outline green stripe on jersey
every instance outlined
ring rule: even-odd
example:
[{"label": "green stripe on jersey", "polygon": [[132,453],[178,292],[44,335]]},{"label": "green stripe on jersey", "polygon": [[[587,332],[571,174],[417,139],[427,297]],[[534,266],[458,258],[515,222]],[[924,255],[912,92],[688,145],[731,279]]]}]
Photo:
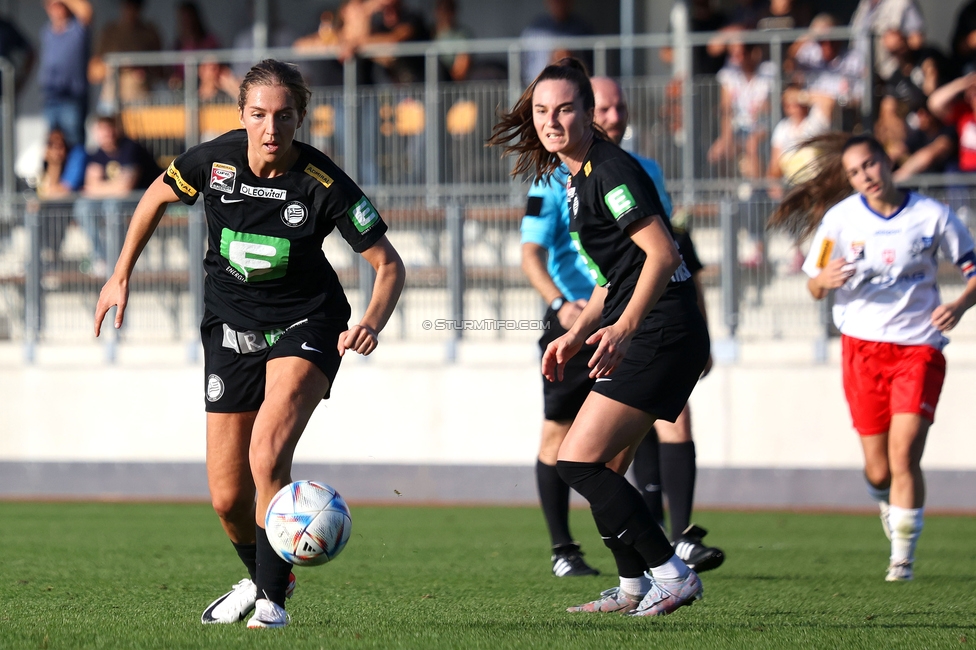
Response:
[{"label": "green stripe on jersey", "polygon": [[573,243],[579,254],[584,260],[592,278],[599,286],[605,286],[608,281],[598,266],[581,245],[579,238],[578,233],[574,232],[570,232]]}]

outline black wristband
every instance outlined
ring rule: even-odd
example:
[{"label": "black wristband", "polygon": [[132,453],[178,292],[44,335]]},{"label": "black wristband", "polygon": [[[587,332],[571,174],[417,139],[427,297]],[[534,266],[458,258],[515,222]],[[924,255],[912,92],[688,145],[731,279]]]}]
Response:
[{"label": "black wristband", "polygon": [[549,306],[554,312],[558,312],[561,308],[567,301],[565,297],[560,295],[551,302]]}]

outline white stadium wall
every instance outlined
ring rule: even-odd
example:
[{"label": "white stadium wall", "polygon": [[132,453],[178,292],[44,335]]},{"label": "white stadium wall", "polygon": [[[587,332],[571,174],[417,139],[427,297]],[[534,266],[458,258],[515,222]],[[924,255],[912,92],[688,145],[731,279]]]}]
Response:
[{"label": "white stadium wall", "polygon": [[[317,410],[297,450],[295,478],[320,478],[343,486],[353,500],[456,501],[527,503],[535,501],[533,468],[540,426],[541,388],[533,343],[462,345],[456,363],[444,361],[444,346],[385,345],[371,359],[351,358],[344,362],[331,398]],[[0,393],[4,402],[0,440],[0,497],[207,498],[203,467],[205,448],[202,367],[184,362],[185,348],[122,348],[117,365],[103,365],[100,348],[41,348],[36,365],[22,364],[19,347],[0,348]],[[809,345],[783,344],[744,347],[736,364],[719,364],[701,383],[691,399],[699,467],[699,506],[796,507],[869,507],[860,477],[860,449],[848,419],[834,347],[827,363],[813,363]],[[948,346],[949,373],[923,461],[929,477],[931,506],[976,511],[976,438],[972,433],[976,345]]]}]

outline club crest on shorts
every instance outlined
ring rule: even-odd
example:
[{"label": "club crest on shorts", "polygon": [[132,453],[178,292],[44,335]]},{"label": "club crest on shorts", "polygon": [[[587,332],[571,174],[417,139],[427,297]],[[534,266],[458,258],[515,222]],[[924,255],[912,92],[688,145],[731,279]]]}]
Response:
[{"label": "club crest on shorts", "polygon": [[308,217],[308,210],[300,201],[291,201],[283,206],[281,213],[281,218],[284,224],[290,227],[298,227],[304,224]]},{"label": "club crest on shorts", "polygon": [[210,183],[210,188],[225,193],[233,193],[235,184],[236,170],[234,166],[216,162],[212,164]]},{"label": "club crest on shorts", "polygon": [[208,375],[206,391],[206,397],[209,402],[216,402],[223,396],[225,388],[222,379],[215,374]]}]

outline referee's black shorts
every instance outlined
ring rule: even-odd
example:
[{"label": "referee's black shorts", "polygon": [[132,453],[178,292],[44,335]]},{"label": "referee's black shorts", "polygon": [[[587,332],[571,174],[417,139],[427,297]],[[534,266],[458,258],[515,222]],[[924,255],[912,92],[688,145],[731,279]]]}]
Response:
[{"label": "referee's black shorts", "polygon": [[710,340],[704,318],[696,311],[682,324],[651,328],[643,324],[632,339],[625,358],[610,376],[597,379],[593,385],[593,391],[667,421],[674,422],[685,406],[707,362],[710,352]]},{"label": "referee's black shorts", "polygon": [[329,389],[323,399],[328,399],[341,361],[337,347],[339,334],[345,329],[323,314],[315,314],[284,328],[270,332],[239,330],[222,321],[207,308],[201,326],[201,335],[204,351],[205,377],[205,407],[207,412],[230,413],[254,411],[259,409],[264,400],[267,362],[271,359],[285,357],[300,357],[316,365],[329,378]]},{"label": "referee's black shorts", "polygon": [[[597,347],[584,345],[580,351],[566,363],[563,381],[550,382],[543,377],[544,415],[546,420],[557,421],[572,421],[576,416],[592,387],[595,380],[589,378],[590,368],[586,365]],[[539,341],[540,350],[544,352],[548,344],[566,332],[559,322],[557,315],[552,309],[548,309],[544,318],[547,327]]]}]

